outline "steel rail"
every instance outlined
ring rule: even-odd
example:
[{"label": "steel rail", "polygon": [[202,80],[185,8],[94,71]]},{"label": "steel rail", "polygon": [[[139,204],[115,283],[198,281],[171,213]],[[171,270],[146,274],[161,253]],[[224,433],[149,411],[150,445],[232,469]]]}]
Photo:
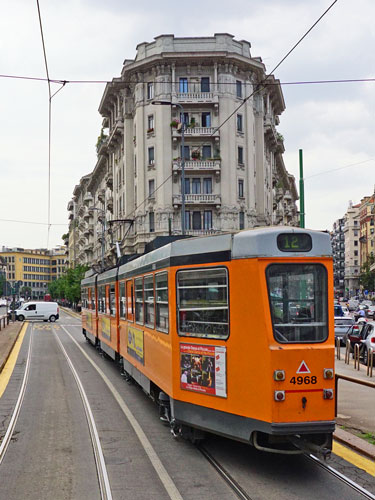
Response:
[{"label": "steel rail", "polygon": [[312,461],[338,479],[346,484],[358,493],[370,500],[375,500],[375,495],[359,485],[349,478],[343,474],[332,467],[324,463],[317,457],[311,454],[307,455],[306,453],[305,457]]},{"label": "steel rail", "polygon": [[0,448],[0,465],[3,460],[8,447],[13,435],[14,430],[17,422],[20,411],[24,398],[28,379],[30,370],[30,365],[32,348],[33,330],[33,325],[32,327],[30,337],[29,345],[25,370],[18,398],[11,418],[6,432],[1,443]]},{"label": "steel rail", "polygon": [[71,370],[79,391],[83,404],[87,420],[92,443],[98,476],[101,498],[104,500],[112,500],[112,494],[106,466],[102,449],[98,433],[95,422],[88,399],[78,374],[61,341],[55,331],[54,332],[55,337],[62,351]]},{"label": "steel rail", "polygon": [[208,461],[215,469],[229,486],[239,499],[244,500],[252,500],[252,498],[248,495],[231,475],[227,472],[223,466],[219,464],[209,452],[201,445],[197,445],[197,448]]}]

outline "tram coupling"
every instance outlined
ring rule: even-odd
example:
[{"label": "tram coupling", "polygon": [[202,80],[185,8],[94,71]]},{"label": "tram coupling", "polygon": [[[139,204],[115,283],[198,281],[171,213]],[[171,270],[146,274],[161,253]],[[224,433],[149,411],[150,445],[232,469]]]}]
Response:
[{"label": "tram coupling", "polygon": [[331,450],[329,446],[332,445],[332,437],[327,435],[323,444],[318,444],[311,441],[308,441],[299,435],[296,435],[289,438],[291,442],[295,447],[299,449],[304,453],[312,453],[319,458],[326,460],[331,457]]}]

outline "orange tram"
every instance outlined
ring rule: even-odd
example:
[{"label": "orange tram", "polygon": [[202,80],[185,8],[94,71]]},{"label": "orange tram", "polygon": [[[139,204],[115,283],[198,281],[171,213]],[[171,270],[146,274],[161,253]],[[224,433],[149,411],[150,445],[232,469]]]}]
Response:
[{"label": "orange tram", "polygon": [[281,453],[299,453],[309,451],[326,455],[330,453],[334,428],[334,377],[333,270],[329,235],[321,232],[289,227],[269,227],[242,231],[237,233],[177,240],[100,274],[87,275],[82,282],[82,327],[85,338],[121,365],[124,375],[134,380],[159,404],[160,419],[170,424],[172,433],[195,441],[201,439],[206,431],[251,444],[260,450]]}]

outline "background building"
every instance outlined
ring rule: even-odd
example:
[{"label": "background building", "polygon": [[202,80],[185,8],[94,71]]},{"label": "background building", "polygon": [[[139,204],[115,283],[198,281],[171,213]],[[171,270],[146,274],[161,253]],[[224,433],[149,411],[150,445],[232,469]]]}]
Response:
[{"label": "background building", "polygon": [[[51,250],[42,249],[30,250],[19,248],[9,248],[3,247],[0,256],[6,264],[6,280],[13,288],[16,283],[20,294],[19,295],[29,298],[36,299],[42,299],[47,292],[49,283],[53,280],[58,278],[64,272],[66,265],[65,247],[61,246]],[[10,295],[10,291],[8,286],[8,290],[4,290],[4,295]]]},{"label": "background building", "polygon": [[[298,198],[294,178],[286,171],[282,155],[284,151],[283,137],[276,130],[285,105],[279,81],[270,74],[265,85],[266,72],[261,59],[251,57],[249,41],[236,41],[230,34],[216,34],[212,38],[176,38],[172,35],[161,35],[152,42],[138,44],[135,60],[125,60],[120,76],[107,85],[98,109],[103,117],[103,127],[97,141],[97,162],[92,173],[84,177],[75,188],[70,202],[69,261],[83,264],[106,265],[115,263],[119,248],[122,254],[142,253],[146,243],[157,236],[178,235],[182,230],[182,204],[185,199],[185,232],[189,235],[203,235],[273,224],[298,225],[298,215],[295,202]],[[183,158],[185,181],[182,189]]]},{"label": "background building", "polygon": [[359,291],[360,258],[360,247],[359,243],[360,233],[359,214],[360,204],[353,205],[351,201],[349,203],[348,209],[344,217],[345,222],[344,225],[345,260],[345,275],[344,280],[345,292],[345,296],[350,297],[358,295]]},{"label": "background building", "polygon": [[334,222],[333,227],[331,234],[331,241],[333,257],[334,279],[334,286],[335,294],[342,296],[344,296],[345,292],[344,277],[345,279],[345,238],[344,229],[345,219],[341,218]]}]

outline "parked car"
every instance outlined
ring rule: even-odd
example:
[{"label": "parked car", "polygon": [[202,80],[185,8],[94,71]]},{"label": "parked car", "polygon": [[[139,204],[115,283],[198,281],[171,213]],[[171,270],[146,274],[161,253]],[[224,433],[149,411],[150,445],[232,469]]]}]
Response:
[{"label": "parked car", "polygon": [[366,332],[366,327],[368,320],[364,318],[360,318],[358,322],[351,326],[347,333],[344,335],[343,340],[346,346],[347,340],[351,341],[350,342],[350,352],[353,352],[355,344],[360,344],[360,356],[363,346],[362,341],[365,337],[364,336]]},{"label": "parked car", "polygon": [[369,350],[371,348],[375,351],[375,322],[371,321],[366,324],[366,327],[363,333],[362,347],[361,352],[363,358],[363,362],[367,365],[368,360]]},{"label": "parked car", "polygon": [[343,317],[345,315],[343,310],[342,306],[338,304],[334,304],[334,316],[337,317]]},{"label": "parked car", "polygon": [[372,306],[373,304],[374,303],[370,300],[363,300],[361,303],[361,305]]},{"label": "parked car", "polygon": [[348,306],[341,306],[343,313],[344,311],[344,316],[350,316],[350,312],[348,308],[346,307]]},{"label": "parked car", "polygon": [[334,320],[334,324],[335,340],[339,337],[341,345],[345,345],[344,338],[351,328],[355,323],[354,319],[348,316],[341,316],[337,317],[335,316]]},{"label": "parked car", "polygon": [[350,299],[348,303],[348,308],[350,311],[354,311],[358,308],[359,304],[359,301],[355,299]]},{"label": "parked car", "polygon": [[374,318],[375,312],[375,306],[371,305],[373,306],[369,306],[367,310],[366,308],[366,316],[369,318]]}]

